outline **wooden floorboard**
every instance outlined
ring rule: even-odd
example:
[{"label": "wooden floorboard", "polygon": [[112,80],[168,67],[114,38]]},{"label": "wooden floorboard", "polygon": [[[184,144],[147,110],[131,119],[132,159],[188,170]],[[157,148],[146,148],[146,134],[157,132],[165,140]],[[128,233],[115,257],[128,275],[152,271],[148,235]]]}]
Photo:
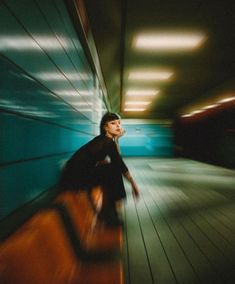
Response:
[{"label": "wooden floorboard", "polygon": [[[126,242],[128,249],[128,278],[131,283],[145,283],[147,280],[147,283],[153,283],[151,269],[149,262],[148,255],[146,250],[145,241],[143,237],[142,229],[139,223],[138,213],[137,213],[135,205],[133,201],[134,200],[130,200],[128,204],[128,208],[126,212],[127,212],[125,220]],[[141,271],[141,273],[136,273],[136,271]]]},{"label": "wooden floorboard", "polygon": [[124,244],[123,261],[125,268],[125,284],[159,284],[184,284],[198,283],[209,284],[230,284],[235,283],[235,195],[235,171],[225,169],[185,159],[172,159],[130,158],[125,160],[141,191],[141,197],[136,203],[130,193],[130,187],[126,185],[128,194],[124,212]]}]

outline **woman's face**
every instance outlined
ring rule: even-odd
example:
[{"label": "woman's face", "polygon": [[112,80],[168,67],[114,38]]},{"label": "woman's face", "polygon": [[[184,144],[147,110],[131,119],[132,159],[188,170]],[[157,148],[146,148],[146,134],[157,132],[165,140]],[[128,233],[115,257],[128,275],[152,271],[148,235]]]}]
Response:
[{"label": "woman's face", "polygon": [[121,123],[119,119],[115,120],[113,120],[106,123],[105,127],[106,135],[111,138],[113,138],[121,135],[122,130],[121,125]]}]

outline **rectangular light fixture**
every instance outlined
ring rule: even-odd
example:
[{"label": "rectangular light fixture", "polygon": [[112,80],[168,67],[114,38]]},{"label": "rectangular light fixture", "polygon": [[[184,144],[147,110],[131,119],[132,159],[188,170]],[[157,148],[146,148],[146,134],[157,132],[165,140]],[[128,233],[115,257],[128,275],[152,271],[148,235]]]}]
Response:
[{"label": "rectangular light fixture", "polygon": [[235,100],[235,97],[227,97],[229,98],[225,98],[218,101],[218,103],[225,103]]},{"label": "rectangular light fixture", "polygon": [[150,102],[148,101],[128,101],[124,103],[126,104],[124,105],[129,105],[142,106],[146,106],[150,104]]},{"label": "rectangular light fixture", "polygon": [[210,104],[212,105],[208,105],[202,108],[204,110],[210,109],[214,108],[218,106],[218,104]]},{"label": "rectangular light fixture", "polygon": [[205,36],[201,33],[186,32],[188,33],[182,32],[160,32],[156,33],[146,33],[140,34],[135,37],[133,41],[133,45],[136,49],[147,50],[166,51],[185,50],[198,48],[202,44],[205,39]]},{"label": "rectangular light fixture", "polygon": [[141,112],[146,110],[146,108],[124,108],[124,111],[131,112]]},{"label": "rectangular light fixture", "polygon": [[142,70],[144,71],[140,71],[130,72],[128,78],[130,80],[138,80],[151,81],[155,81],[168,80],[173,74],[173,72],[169,71],[148,71]]},{"label": "rectangular light fixture", "polygon": [[142,90],[138,89],[129,89],[128,91],[127,89],[126,96],[154,96],[159,93],[159,90],[153,89],[140,89]]},{"label": "rectangular light fixture", "polygon": [[225,103],[230,102],[235,100],[235,97],[226,97],[228,98],[224,98],[219,100],[212,104],[208,105],[205,106],[197,110],[193,111],[190,113],[182,115],[182,117],[189,117],[202,112],[205,111],[209,110],[207,109],[212,109],[218,107],[220,107],[220,105]]}]

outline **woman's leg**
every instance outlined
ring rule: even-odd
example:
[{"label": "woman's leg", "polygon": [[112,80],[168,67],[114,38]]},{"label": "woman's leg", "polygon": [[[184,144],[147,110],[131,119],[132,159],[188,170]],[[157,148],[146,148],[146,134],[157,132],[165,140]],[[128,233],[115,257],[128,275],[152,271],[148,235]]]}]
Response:
[{"label": "woman's leg", "polygon": [[106,191],[103,186],[102,188],[103,190],[103,197],[101,209],[99,215],[100,219],[103,220],[106,225],[115,226],[122,225],[122,222],[120,218],[117,210],[116,203],[115,201],[109,199]]},{"label": "woman's leg", "polygon": [[100,218],[104,220],[107,225],[121,225],[121,221],[118,214],[116,206],[121,199],[125,197],[125,191],[124,187],[121,173],[114,171],[113,166],[109,164],[97,167],[96,172],[96,178],[97,182],[101,185],[103,195],[101,211],[100,212]]}]

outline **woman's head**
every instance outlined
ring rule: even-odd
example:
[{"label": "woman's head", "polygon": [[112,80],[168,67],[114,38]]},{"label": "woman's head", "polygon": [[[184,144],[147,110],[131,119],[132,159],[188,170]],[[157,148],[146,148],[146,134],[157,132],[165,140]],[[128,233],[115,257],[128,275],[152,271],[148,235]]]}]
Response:
[{"label": "woman's head", "polygon": [[105,135],[111,131],[114,137],[119,135],[118,132],[120,132],[121,128],[120,123],[120,117],[118,114],[114,113],[107,112],[102,118],[100,124],[100,133],[101,135]]}]

